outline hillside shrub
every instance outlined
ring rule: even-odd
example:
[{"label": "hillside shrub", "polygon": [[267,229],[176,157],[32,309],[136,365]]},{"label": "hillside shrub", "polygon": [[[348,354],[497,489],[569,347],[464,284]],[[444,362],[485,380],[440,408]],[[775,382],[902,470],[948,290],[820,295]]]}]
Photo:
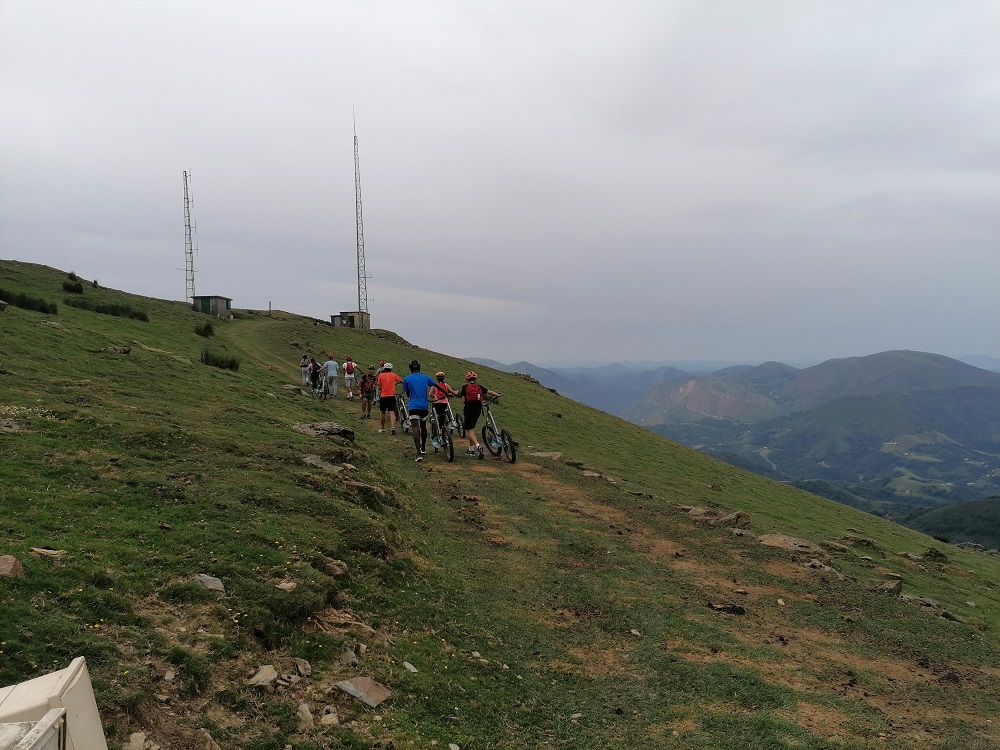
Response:
[{"label": "hillside shrub", "polygon": [[53,315],[57,313],[57,305],[46,300],[32,296],[22,292],[15,292],[6,289],[0,288],[0,299],[1,299],[16,307],[40,312]]},{"label": "hillside shrub", "polygon": [[203,324],[195,326],[195,333],[200,336],[207,338],[213,337],[214,333],[214,329],[211,322],[206,322]]},{"label": "hillside shrub", "polygon": [[63,281],[62,284],[63,290],[68,293],[81,294],[83,293],[83,286],[81,282],[77,281]]},{"label": "hillside shrub", "polygon": [[201,355],[201,363],[222,369],[227,369],[235,371],[239,370],[240,362],[239,358],[215,353],[205,348]]},{"label": "hillside shrub", "polygon": [[66,305],[102,314],[148,322],[149,318],[146,312],[133,308],[129,305],[121,303],[109,304],[96,303],[86,299],[80,298],[76,299],[68,299],[64,300]]},{"label": "hillside shrub", "polygon": [[74,282],[79,280],[78,279],[78,278],[74,271],[72,271],[67,274],[68,279]]},{"label": "hillside shrub", "polygon": [[202,694],[211,684],[211,664],[207,658],[180,647],[173,647],[167,657],[168,661],[178,668],[183,691],[188,696]]},{"label": "hillside shrub", "polygon": [[187,581],[170,584],[164,587],[159,593],[160,598],[165,601],[176,604],[186,604],[212,601],[216,598],[214,593],[200,584],[192,581]]},{"label": "hillside shrub", "polygon": [[245,581],[233,587],[233,608],[239,610],[234,617],[239,620],[241,628],[247,629],[267,649],[281,648],[288,645],[310,617],[315,615],[329,602],[333,600],[336,588],[331,579],[316,578],[316,584],[309,586],[302,585],[290,592],[283,592],[267,582]]}]

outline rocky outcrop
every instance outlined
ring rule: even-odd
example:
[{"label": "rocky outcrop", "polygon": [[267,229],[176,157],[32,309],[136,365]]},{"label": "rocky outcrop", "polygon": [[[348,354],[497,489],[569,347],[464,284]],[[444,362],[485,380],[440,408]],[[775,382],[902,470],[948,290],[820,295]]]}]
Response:
[{"label": "rocky outcrop", "polygon": [[0,558],[0,577],[6,577],[17,578],[24,576],[24,569],[22,564],[16,557],[9,555],[2,555]]},{"label": "rocky outcrop", "polygon": [[312,437],[335,436],[353,442],[355,438],[355,434],[354,430],[338,423],[332,422],[320,422],[292,426],[293,430]]}]

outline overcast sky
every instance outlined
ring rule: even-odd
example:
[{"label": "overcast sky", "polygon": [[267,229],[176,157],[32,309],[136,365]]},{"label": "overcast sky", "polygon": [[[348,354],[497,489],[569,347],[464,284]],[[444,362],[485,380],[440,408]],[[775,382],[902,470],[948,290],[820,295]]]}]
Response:
[{"label": "overcast sky", "polygon": [[130,0],[0,0],[0,257],[51,265],[126,291],[175,300],[185,298],[182,172],[189,169],[197,231],[197,293],[229,295],[237,308],[278,308],[322,318],[357,306],[353,116],[359,138],[369,296],[373,325],[448,354],[547,364],[680,359],[815,361],[906,348],[950,355],[1000,354],[1000,3],[990,0],[765,0],[551,1]]}]

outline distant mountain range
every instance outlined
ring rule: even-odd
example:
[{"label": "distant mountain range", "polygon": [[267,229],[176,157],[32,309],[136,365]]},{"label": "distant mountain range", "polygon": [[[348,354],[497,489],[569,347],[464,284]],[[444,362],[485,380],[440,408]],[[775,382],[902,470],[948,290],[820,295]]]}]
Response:
[{"label": "distant mountain range", "polygon": [[[903,350],[828,361],[801,369],[777,362],[732,365],[713,372],[692,373],[665,363],[653,369],[637,369],[618,363],[591,368],[545,369],[524,361],[511,365],[479,360],[501,370],[526,374],[574,399],[633,421],[662,435],[749,470],[798,485],[813,492],[875,512],[896,512],[922,505],[938,505],[982,498],[1000,492],[1000,373],[936,354]],[[1000,369],[1000,359],[971,355],[963,359]]]},{"label": "distant mountain range", "polygon": [[563,395],[611,414],[622,416],[652,388],[667,381],[689,378],[692,373],[666,365],[651,369],[635,369],[619,363],[615,363],[586,368],[548,369],[523,361],[508,365],[484,358],[473,358],[472,361],[506,372],[528,375]]}]

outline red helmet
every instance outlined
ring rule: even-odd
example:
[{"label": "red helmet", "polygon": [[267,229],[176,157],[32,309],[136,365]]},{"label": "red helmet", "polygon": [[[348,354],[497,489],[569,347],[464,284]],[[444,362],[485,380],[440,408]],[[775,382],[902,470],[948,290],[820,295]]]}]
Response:
[{"label": "red helmet", "polygon": [[477,379],[477,374],[473,371],[468,371],[465,377],[466,380],[470,380]]}]

